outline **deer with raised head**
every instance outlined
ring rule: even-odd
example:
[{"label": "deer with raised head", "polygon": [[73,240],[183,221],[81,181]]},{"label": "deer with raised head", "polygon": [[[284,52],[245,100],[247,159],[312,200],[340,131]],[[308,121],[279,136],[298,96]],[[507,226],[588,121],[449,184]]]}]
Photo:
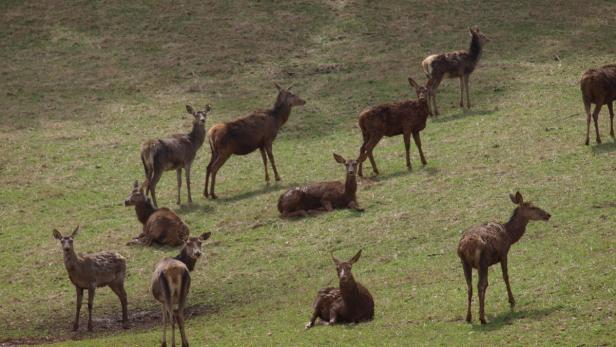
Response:
[{"label": "deer with raised head", "polygon": [[585,144],[589,145],[589,137],[591,117],[591,102],[596,105],[592,115],[596,133],[596,142],[601,143],[598,124],[598,118],[602,105],[607,104],[610,116],[610,134],[613,139],[614,137],[613,118],[614,120],[613,102],[616,98],[616,64],[602,66],[601,68],[587,70],[581,77],[580,84],[586,115],[587,113],[587,130]]},{"label": "deer with raised head", "polygon": [[404,101],[387,103],[365,109],[359,114],[359,126],[361,130],[363,138],[363,142],[360,149],[359,157],[364,158],[359,163],[358,175],[363,178],[363,162],[367,156],[371,163],[374,174],[379,174],[373,155],[374,148],[384,136],[392,137],[403,134],[406,156],[406,166],[411,171],[410,152],[410,140],[411,134],[418,149],[422,164],[426,166],[427,162],[423,154],[420,136],[420,132],[425,128],[427,119],[430,112],[428,104],[428,91],[427,87],[418,85],[410,76],[407,80],[417,94],[417,100],[408,100]]},{"label": "deer with raised head", "polygon": [[471,311],[472,293],[472,268],[477,269],[479,278],[478,283],[479,311],[481,324],[486,324],[484,309],[486,291],[488,286],[488,268],[492,265],[501,263],[502,274],[507,290],[509,303],[512,309],[516,304],[512,293],[508,275],[508,253],[511,246],[518,241],[525,233],[527,224],[531,221],[541,220],[548,221],[552,215],[530,202],[524,202],[522,195],[518,192],[514,195],[510,193],[510,199],[516,206],[511,217],[507,223],[500,223],[492,222],[471,227],[464,231],[457,250],[458,255],[461,260],[467,285],[467,312],[466,321],[471,323],[472,317]]},{"label": "deer with raised head", "polygon": [[306,216],[308,211],[317,210],[322,210],[331,211],[335,209],[349,208],[360,212],[363,211],[358,204],[356,194],[357,189],[356,174],[357,167],[359,160],[347,160],[343,157],[334,153],[333,155],[336,162],[344,165],[346,170],[346,179],[344,183],[339,181],[325,182],[320,182],[301,187],[296,187],[288,190],[280,196],[278,203],[278,209],[283,217]]},{"label": "deer with raised head", "polygon": [[430,103],[433,115],[437,116],[439,113],[436,103],[436,91],[440,84],[443,78],[459,78],[460,82],[460,107],[464,108],[463,95],[466,90],[466,106],[470,109],[471,105],[469,97],[469,79],[470,75],[475,69],[481,57],[484,44],[490,41],[478,28],[469,28],[471,39],[469,50],[460,50],[447,53],[430,55],[422,61],[422,67],[429,80],[428,84]]},{"label": "deer with raised head", "polygon": [[153,243],[175,247],[183,245],[188,238],[190,233],[189,228],[175,213],[167,208],[156,208],[152,203],[148,196],[144,193],[143,187],[139,185],[137,180],[133,185],[133,190],[125,200],[125,206],[134,206],[138,220],[143,224],[142,232],[137,236],[127,243],[127,245],[142,245],[149,246]]},{"label": "deer with raised head", "polygon": [[186,134],[176,134],[166,138],[153,140],[149,140],[141,146],[141,158],[144,168],[146,178],[144,184],[146,188],[146,194],[151,195],[154,205],[157,206],[156,195],[156,186],[164,171],[176,170],[177,178],[177,204],[180,205],[180,193],[182,181],[181,173],[183,168],[185,172],[188,199],[188,203],[192,202],[190,186],[190,173],[191,167],[197,152],[204,142],[206,134],[205,127],[207,114],[211,111],[211,107],[208,103],[202,111],[195,111],[192,106],[186,105],[187,112],[193,116],[193,124],[191,132]]},{"label": "deer with raised head", "polygon": [[122,326],[126,329],[130,326],[128,325],[127,302],[127,296],[124,286],[124,282],[126,271],[126,259],[117,253],[108,251],[86,254],[76,254],[74,248],[74,237],[78,234],[79,227],[78,225],[69,236],[64,236],[56,229],[53,230],[53,237],[61,243],[64,255],[64,262],[70,279],[76,289],[77,298],[76,303],[76,312],[73,327],[74,331],[78,330],[79,324],[79,318],[83,297],[83,291],[88,289],[88,331],[93,331],[92,320],[92,314],[93,302],[96,288],[109,286],[114,293],[119,297],[122,308]]},{"label": "deer with raised head", "polygon": [[[259,149],[263,160],[265,175],[265,181],[269,183],[269,178],[267,166],[267,158],[269,157],[276,181],[280,181],[272,150],[272,146],[279,130],[287,121],[290,115],[292,107],[304,105],[305,101],[290,91],[290,87],[285,89],[275,83],[278,93],[274,106],[270,109],[256,111],[247,116],[229,122],[213,125],[208,132],[212,155],[206,171],[204,196],[216,199],[215,184],[217,172],[221,168],[231,155],[246,155]],[[211,189],[208,187],[211,176]]]},{"label": "deer with raised head", "polygon": [[339,280],[339,288],[331,287],[324,288],[320,290],[313,304],[313,313],[310,320],[305,326],[306,329],[313,327],[317,318],[330,325],[341,323],[356,323],[373,320],[374,314],[374,303],[373,298],[369,291],[361,284],[355,280],[351,272],[352,266],[360,257],[362,250],[359,250],[359,252],[349,260],[345,262],[338,260],[332,253],[332,258],[336,266],[336,269]]},{"label": "deer with raised head", "polygon": [[155,299],[161,303],[162,307],[163,331],[161,346],[166,347],[166,334],[167,320],[171,321],[171,345],[175,347],[175,324],[177,321],[179,328],[183,347],[189,347],[184,328],[184,308],[186,304],[191,282],[190,272],[194,269],[196,262],[202,255],[202,242],[206,240],[212,235],[209,231],[197,237],[190,237],[185,243],[178,256],[172,258],[165,258],[157,263],[155,270],[152,277],[150,290]]}]

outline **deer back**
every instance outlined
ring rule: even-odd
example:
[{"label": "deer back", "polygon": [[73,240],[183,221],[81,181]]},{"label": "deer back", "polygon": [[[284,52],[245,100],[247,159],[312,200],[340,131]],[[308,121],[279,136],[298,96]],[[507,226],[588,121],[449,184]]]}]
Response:
[{"label": "deer back", "polygon": [[73,264],[66,263],[67,269],[71,280],[78,288],[88,288],[93,284],[97,287],[105,286],[111,283],[124,280],[126,269],[126,260],[120,254],[113,252],[98,252],[77,256],[77,263]]},{"label": "deer back", "polygon": [[190,233],[187,225],[172,211],[166,208],[160,208],[150,216],[144,227],[144,234],[145,234],[157,243],[174,247],[182,245],[187,239]]}]

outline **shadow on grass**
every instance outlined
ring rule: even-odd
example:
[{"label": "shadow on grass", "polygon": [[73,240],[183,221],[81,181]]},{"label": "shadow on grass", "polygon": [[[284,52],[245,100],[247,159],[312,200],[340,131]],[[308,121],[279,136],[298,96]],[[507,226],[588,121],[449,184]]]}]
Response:
[{"label": "shadow on grass", "polygon": [[439,123],[451,121],[473,116],[492,115],[496,110],[463,110],[448,116],[442,116],[442,115],[434,117],[430,117],[433,122]]},{"label": "shadow on grass", "polygon": [[214,201],[227,202],[233,202],[245,199],[252,198],[256,196],[286,189],[293,187],[300,186],[300,185],[296,183],[292,183],[284,184],[274,183],[276,184],[267,184],[258,189],[251,191],[244,192],[237,195],[226,197],[219,198]]},{"label": "shadow on grass", "polygon": [[538,309],[526,309],[509,311],[501,313],[490,320],[488,320],[488,324],[484,325],[478,324],[473,324],[473,330],[480,331],[492,331],[500,329],[504,326],[511,324],[515,320],[527,318],[534,319],[540,319],[549,315],[556,311],[563,309],[564,306],[560,305],[556,305],[548,308]]},{"label": "shadow on grass", "polygon": [[197,211],[200,212],[212,212],[214,209],[209,205],[202,205],[194,202],[190,204],[181,204],[177,209],[176,207],[175,211],[184,213]]},{"label": "shadow on grass", "polygon": [[595,154],[600,154],[609,153],[615,151],[616,151],[616,144],[613,140],[609,140],[609,142],[598,144],[595,145],[591,147],[592,152]]},{"label": "shadow on grass", "polygon": [[429,175],[434,175],[439,173],[439,169],[434,167],[429,167],[422,165],[412,167],[414,168],[410,171],[406,169],[399,171],[382,175],[383,174],[375,175],[373,174],[369,176],[365,175],[364,177],[358,177],[360,182],[369,184],[387,180],[407,175],[411,175],[415,173],[422,173],[424,172]]}]

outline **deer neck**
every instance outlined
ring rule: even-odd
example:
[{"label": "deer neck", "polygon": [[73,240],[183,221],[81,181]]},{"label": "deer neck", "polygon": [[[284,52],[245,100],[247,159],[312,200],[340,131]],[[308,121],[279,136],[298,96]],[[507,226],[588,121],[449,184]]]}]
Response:
[{"label": "deer neck", "polygon": [[188,255],[185,248],[182,248],[182,249],[179,255],[174,258],[184,263],[187,267],[189,271],[193,271],[194,268],[196,263],[196,259],[193,258]]},{"label": "deer neck", "polygon": [[204,142],[206,133],[205,130],[205,124],[200,122],[201,121],[195,121],[194,120],[192,129],[190,133],[189,132],[189,137],[194,146],[195,150],[201,147]]},{"label": "deer neck", "polygon": [[354,198],[356,193],[357,187],[356,175],[351,175],[347,173],[345,184],[345,194],[347,197]]},{"label": "deer neck", "polygon": [[526,227],[529,221],[528,218],[522,216],[519,212],[519,208],[516,208],[513,213],[509,221],[504,224],[505,229],[510,237],[512,245],[513,244],[520,240],[525,233]]},{"label": "deer neck", "polygon": [[64,260],[65,266],[68,272],[73,272],[78,269],[77,268],[79,264],[79,260],[80,260],[76,253],[75,254],[74,248],[72,248],[67,252],[63,252],[64,256]]},{"label": "deer neck", "polygon": [[482,47],[477,36],[473,35],[471,41],[469,49],[469,54],[473,64],[476,64],[480,58],[482,53]]},{"label": "deer neck", "polygon": [[147,197],[146,200],[135,205],[135,210],[138,220],[143,224],[145,224],[149,218],[156,210],[156,209],[152,204],[151,200]]},{"label": "deer neck", "polygon": [[351,276],[349,280],[345,281],[340,280],[339,285],[341,293],[343,299],[346,303],[356,301],[359,296],[359,289],[357,284],[352,276]]},{"label": "deer neck", "polygon": [[290,115],[291,111],[291,106],[279,100],[277,100],[272,110],[271,109],[271,114],[277,121],[278,127],[279,127],[286,123]]}]

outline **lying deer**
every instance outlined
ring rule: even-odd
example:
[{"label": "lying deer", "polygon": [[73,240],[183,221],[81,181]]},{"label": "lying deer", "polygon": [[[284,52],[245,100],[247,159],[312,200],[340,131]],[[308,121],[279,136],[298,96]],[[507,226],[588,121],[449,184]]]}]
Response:
[{"label": "lying deer", "polygon": [[358,162],[361,158],[357,160],[347,160],[341,156],[334,153],[334,159],[339,163],[345,165],[346,171],[346,180],[344,184],[339,181],[314,183],[307,186],[293,188],[288,190],[280,196],[278,203],[278,209],[283,217],[306,216],[308,211],[315,210],[322,210],[331,211],[334,209],[349,208],[360,212],[364,210],[358,207],[356,193],[357,189],[356,174],[356,170]]},{"label": "lying deer", "polygon": [[183,347],[189,346],[185,333],[184,326],[184,309],[189,291],[191,282],[190,273],[194,268],[196,262],[202,255],[201,247],[203,242],[211,236],[211,232],[207,232],[197,237],[190,237],[185,243],[179,254],[173,258],[165,258],[157,263],[151,282],[151,292],[155,299],[162,304],[163,332],[161,346],[166,346],[166,334],[167,318],[171,323],[171,345],[175,347],[175,323],[177,322],[180,330]]},{"label": "lying deer", "polygon": [[146,193],[151,195],[154,205],[157,206],[156,195],[156,186],[164,171],[176,170],[177,178],[177,204],[180,205],[181,173],[183,167],[185,171],[188,199],[188,203],[192,202],[190,186],[190,174],[191,166],[198,150],[203,144],[206,134],[205,130],[206,116],[211,110],[211,105],[206,105],[204,111],[195,111],[190,105],[186,105],[186,111],[194,117],[192,129],[190,133],[186,134],[175,134],[170,137],[154,140],[150,140],[144,143],[141,148],[141,159],[144,167],[146,179],[145,181]]},{"label": "lying deer", "polygon": [[[216,174],[232,154],[245,155],[259,149],[264,163],[265,179],[269,183],[269,177],[267,167],[267,157],[269,157],[276,181],[280,181],[272,150],[272,145],[280,128],[286,123],[290,115],[292,107],[304,105],[305,101],[291,92],[290,87],[285,89],[276,84],[275,85],[278,90],[276,101],[272,109],[256,111],[245,117],[225,123],[215,125],[208,131],[212,157],[207,167],[205,181],[204,196],[216,199],[215,188]],[[208,193],[209,180],[211,176],[211,188]]]},{"label": "lying deer", "polygon": [[359,161],[359,176],[363,178],[363,163],[366,156],[370,159],[373,171],[377,176],[379,172],[373,156],[373,149],[384,136],[392,137],[402,134],[404,140],[406,155],[406,164],[408,169],[411,170],[410,153],[410,139],[411,134],[419,152],[422,164],[426,166],[427,162],[422,151],[420,133],[426,126],[426,121],[430,112],[428,104],[428,88],[418,85],[410,76],[408,80],[410,84],[415,90],[417,97],[417,101],[411,100],[382,104],[374,107],[368,108],[361,112],[359,116],[359,126],[362,132],[363,140],[359,156],[365,158]]},{"label": "lying deer", "polygon": [[469,28],[471,39],[470,47],[468,51],[463,50],[440,54],[430,55],[422,61],[422,67],[429,80],[428,85],[430,100],[430,107],[433,107],[432,111],[435,116],[439,114],[436,103],[436,91],[443,78],[460,78],[460,107],[464,108],[463,95],[466,90],[466,105],[469,110],[471,106],[469,96],[469,79],[470,75],[475,69],[481,57],[484,44],[490,41],[478,28]]},{"label": "lying deer", "polygon": [[348,261],[342,262],[332,255],[332,258],[335,264],[339,280],[339,288],[329,287],[321,289],[318,294],[313,305],[314,310],[311,319],[305,326],[306,329],[313,327],[317,318],[319,318],[327,324],[332,325],[338,323],[356,323],[372,320],[374,315],[374,302],[372,297],[368,290],[358,282],[355,281],[351,271],[352,265],[361,257],[361,249],[357,254]]},{"label": "lying deer", "polygon": [[613,118],[614,120],[613,102],[616,98],[616,64],[606,65],[596,69],[591,69],[585,72],[581,77],[580,86],[582,93],[585,110],[587,117],[587,131],[585,144],[589,145],[589,137],[591,117],[591,102],[596,105],[592,115],[596,133],[596,142],[601,144],[598,125],[598,118],[602,105],[607,104],[610,116],[610,134],[613,139],[614,137]]},{"label": "lying deer", "polygon": [[190,232],[188,226],[172,211],[166,208],[155,208],[151,201],[144,192],[143,187],[139,187],[138,180],[133,183],[133,189],[124,202],[125,206],[135,206],[135,211],[138,219],[143,225],[142,232],[126,244],[131,245],[139,244],[149,246],[153,243],[174,247],[183,245],[188,238]]},{"label": "lying deer", "polygon": [[127,296],[124,286],[124,282],[126,271],[126,259],[119,254],[114,252],[102,252],[77,255],[74,250],[74,239],[79,229],[78,225],[69,236],[64,236],[56,229],[53,230],[53,237],[60,241],[64,254],[64,262],[71,281],[75,286],[77,295],[75,320],[73,326],[74,331],[78,330],[79,324],[79,316],[82,303],[84,289],[88,289],[88,331],[92,331],[92,310],[95,291],[97,287],[102,287],[109,286],[115,294],[119,297],[122,308],[122,325],[124,329],[128,329]]},{"label": "lying deer", "polygon": [[466,322],[471,322],[472,280],[472,268],[477,269],[479,275],[478,286],[480,310],[480,320],[482,324],[486,324],[484,311],[485,295],[488,284],[488,267],[500,262],[504,281],[506,285],[510,305],[512,309],[516,305],[511,289],[508,276],[507,258],[510,247],[519,240],[525,232],[528,222],[532,220],[549,220],[551,215],[545,211],[529,202],[524,202],[521,194],[517,192],[515,196],[510,194],[511,201],[517,205],[509,221],[504,224],[492,222],[486,224],[474,226],[464,231],[458,247],[457,253],[461,260],[467,284],[468,301]]}]

